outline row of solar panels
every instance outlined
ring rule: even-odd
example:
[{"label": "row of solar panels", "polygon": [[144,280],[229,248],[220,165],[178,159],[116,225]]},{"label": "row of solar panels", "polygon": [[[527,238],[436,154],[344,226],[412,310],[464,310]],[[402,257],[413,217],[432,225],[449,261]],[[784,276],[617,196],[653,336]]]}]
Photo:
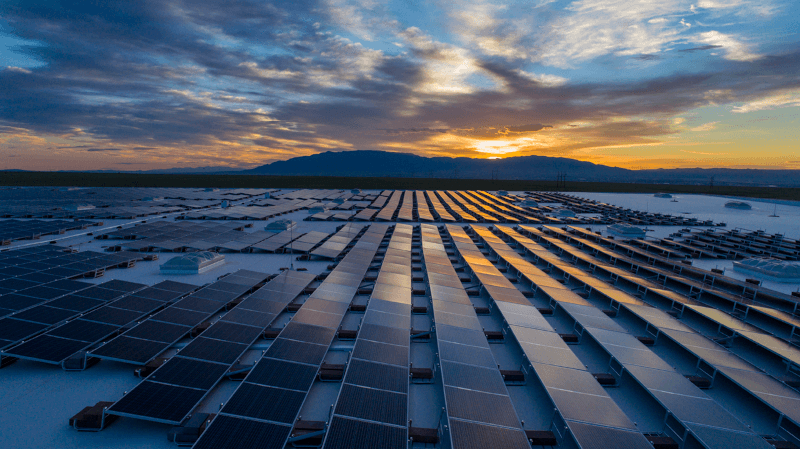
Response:
[{"label": "row of solar panels", "polygon": [[496,362],[472,303],[451,263],[436,227],[431,225],[422,225],[422,243],[425,266],[431,295],[444,393],[452,444],[453,448],[472,447],[530,448]]},{"label": "row of solar panels", "polygon": [[243,206],[234,206],[221,209],[215,209],[211,211],[199,211],[186,214],[183,219],[231,220],[265,220],[277,216],[307,208],[317,204],[317,201],[311,200],[286,200],[274,205],[266,206],[251,205]]},{"label": "row of solar panels", "polygon": [[[303,291],[316,276],[306,272],[287,271],[281,273],[251,295],[247,297],[176,354],[110,408],[108,413],[167,423],[180,424],[227,373],[231,367],[263,333],[292,300]],[[235,410],[242,399],[261,401],[258,392],[244,388],[230,399],[223,411]],[[229,283],[233,281],[242,286],[255,286],[264,278],[265,274],[243,276],[242,271],[227,277],[221,282]],[[191,311],[180,309],[177,305],[170,309],[190,322]],[[268,376],[273,374],[262,369],[259,374]],[[163,402],[164,397],[170,398],[168,405]],[[150,332],[158,332],[157,328]]]},{"label": "row of solar panels", "polygon": [[54,283],[72,278],[102,275],[107,268],[134,266],[135,262],[142,259],[141,255],[126,252],[107,254],[88,251],[75,253],[60,247],[50,245],[27,248],[0,253],[0,317],[16,313],[50,300],[63,296],[63,291]]},{"label": "row of solar panels", "polygon": [[28,239],[36,239],[44,235],[59,234],[78,229],[84,229],[89,226],[95,226],[94,222],[75,220],[76,221],[58,220],[47,221],[39,220],[2,220],[0,223],[0,245],[8,245],[12,241]]},{"label": "row of solar panels", "polygon": [[[646,272],[656,276],[658,282],[647,280],[643,282],[631,274],[630,270],[615,267],[607,269],[615,279],[621,278],[644,289],[652,290],[668,299],[676,297],[663,289],[668,282],[688,290],[690,296],[706,296],[725,303],[729,312],[740,312],[761,326],[767,326],[773,332],[790,342],[800,338],[800,318],[793,315],[800,306],[800,301],[793,296],[771,290],[696,267],[688,266],[646,252],[636,247],[597,237],[599,241],[609,244],[612,247],[605,247],[553,227],[545,227],[547,231],[592,250],[596,254],[612,259],[617,263],[625,263],[638,272]],[[590,263],[596,263],[605,270],[608,264],[594,256],[585,255],[578,252],[574,256]],[[596,236],[578,228],[570,228],[581,235]],[[552,242],[569,251],[570,246],[558,241]],[[686,303],[684,297],[679,295],[676,302],[680,304]],[[646,264],[630,256],[635,255],[647,260]],[[613,249],[620,248],[626,250],[628,254],[621,254]],[[668,269],[656,266],[655,262],[665,265]],[[530,229],[526,232],[541,232],[535,229]],[[741,293],[749,293],[749,297],[743,297]],[[758,305],[754,300],[763,305]]]},{"label": "row of solar panels", "polygon": [[[208,285],[186,297],[169,303],[157,313],[137,322],[114,339],[90,351],[92,357],[131,363],[146,364],[192,332],[194,328],[206,321],[231,302],[248,292],[265,278],[265,274],[244,270],[240,270]],[[202,344],[202,340],[198,339],[183,350],[188,353],[196,349],[200,352],[221,351],[225,347],[205,348]],[[230,357],[222,351],[215,355],[220,358]]]},{"label": "row of solar panels", "polygon": [[[346,447],[348,443],[359,446],[374,438],[383,439],[385,448],[402,447],[407,439],[408,401],[408,387],[410,348],[409,334],[411,306],[411,258],[412,226],[397,224],[394,229],[376,280],[365,313],[364,324],[358,333],[350,361],[333,410],[332,429],[322,447],[331,448]],[[354,426],[364,428],[364,432],[348,435],[345,431]],[[368,373],[375,373],[377,378],[369,379]]]},{"label": "row of solar panels", "polygon": [[[389,226],[371,225],[355,245],[295,314],[291,321],[283,329],[234,394],[233,398],[223,410],[209,426],[194,446],[198,448],[217,448],[235,440],[240,447],[282,448],[287,444],[293,424],[340,324]],[[330,439],[336,431],[348,439],[350,419],[336,418],[331,424]],[[358,370],[358,377],[367,380],[380,380],[380,373]],[[360,384],[359,379],[347,379],[349,383]]]},{"label": "row of solar panels", "polygon": [[[603,313],[587,312],[585,307],[572,304],[562,304],[591,337],[604,346],[621,367],[653,394],[657,401],[698,438],[703,439],[738,441],[748,447],[763,447],[763,440],[756,437],[737,420],[673,373],[672,369],[630,336],[622,335],[624,331]],[[760,400],[777,412],[775,423],[788,419],[797,425],[800,396],[795,391],[731,353],[726,349],[673,317],[614,287],[601,283],[593,288],[602,289],[607,297],[614,298],[612,303],[636,317],[650,329],[650,333],[657,339],[668,340],[685,350],[711,378],[720,375]],[[588,286],[598,279],[557,258],[544,248],[509,229],[501,229],[502,233],[538,256],[550,266],[565,274],[569,273]],[[686,435],[677,435],[683,439]]]},{"label": "row of solar panels", "polygon": [[[573,295],[572,299],[562,300],[553,299],[553,304],[561,307],[574,321],[576,329],[582,330],[581,337],[593,339],[608,354],[609,364],[620,376],[626,373],[643,386],[664,409],[687,428],[702,434],[707,432],[722,433],[721,438],[729,431],[728,438],[751,447],[769,447],[764,441],[687,379],[645,346],[642,342],[619,326],[614,320],[573,292],[565,288],[564,296]],[[584,397],[579,401],[556,404],[564,417],[571,416],[582,421],[593,420],[616,426],[625,423],[627,428],[633,430],[634,426],[623,413],[610,413],[607,405],[595,398],[604,390],[588,372],[534,366],[535,370],[551,393],[568,389],[593,396]],[[473,229],[495,254],[519,272],[545,276],[543,272],[522,258],[500,239],[486,230]],[[601,416],[594,415],[591,410],[606,410]],[[632,299],[638,303],[635,307],[650,308],[642,302]],[[567,408],[571,404],[582,404],[581,408]],[[558,397],[561,393],[555,393],[554,400]]]},{"label": "row of solar panels", "polygon": [[[106,285],[114,288],[107,288],[103,285],[87,289],[56,301],[55,306],[50,302],[36,312],[36,316],[24,316],[32,322],[39,321],[36,326],[41,329],[48,328],[34,337],[25,336],[19,344],[3,351],[3,356],[19,358],[64,366],[65,361],[114,336],[131,324],[144,317],[161,307],[193,290],[196,286],[169,281],[165,281],[152,287],[147,287],[141,284],[113,281]],[[57,314],[68,317],[54,325],[47,325],[46,320]],[[83,362],[78,362],[77,370],[83,368]],[[22,327],[18,321],[17,326]],[[28,328],[33,329],[29,323]]]}]

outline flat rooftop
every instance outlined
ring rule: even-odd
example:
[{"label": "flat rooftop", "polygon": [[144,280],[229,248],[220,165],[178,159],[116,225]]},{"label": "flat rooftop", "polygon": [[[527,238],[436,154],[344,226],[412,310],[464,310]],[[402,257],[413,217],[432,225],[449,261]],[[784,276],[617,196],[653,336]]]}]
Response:
[{"label": "flat rooftop", "polygon": [[[538,192],[287,189],[65,188],[0,188],[0,443],[5,447],[163,448],[175,446],[257,448],[312,447],[336,448],[617,447],[652,448],[795,447],[800,439],[800,285],[734,270],[734,261],[767,257],[789,263],[800,260],[800,204],[748,200],[749,211],[723,207],[731,199],[715,196]],[[161,264],[190,252],[221,253],[225,260],[195,274],[163,274]],[[606,230],[614,224],[634,225],[645,238],[623,238]]]}]

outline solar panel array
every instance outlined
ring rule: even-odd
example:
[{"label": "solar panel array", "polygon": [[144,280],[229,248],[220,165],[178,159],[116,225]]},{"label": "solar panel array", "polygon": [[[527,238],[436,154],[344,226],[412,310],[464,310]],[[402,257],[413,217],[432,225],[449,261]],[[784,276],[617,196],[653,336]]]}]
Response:
[{"label": "solar panel array", "polygon": [[0,189],[0,217],[39,218],[51,218],[112,219],[132,218],[219,206],[223,200],[232,201],[239,201],[277,191],[273,189],[202,189],[180,188],[77,188],[25,187]]},{"label": "solar panel array", "polygon": [[[704,393],[696,386],[650,350],[634,336],[624,330],[605,313],[588,303],[564,286],[564,291],[554,300],[574,321],[582,331],[584,338],[593,338],[607,353],[612,367],[616,366],[621,376],[623,370],[628,373],[642,385],[664,409],[687,428],[706,426],[735,432],[742,441],[748,441],[748,447],[770,447],[761,438]],[[546,274],[523,259],[500,239],[484,228],[472,228],[485,241],[494,253],[518,271],[528,273],[534,285],[538,277],[547,278]],[[577,372],[552,369],[534,365],[536,371],[550,390],[548,383],[556,384],[562,389],[569,385],[573,388],[581,383],[575,379]],[[596,395],[603,390],[589,373],[585,373],[583,384],[589,386],[587,393]],[[601,418],[605,421],[623,419],[624,414],[615,417],[605,405],[593,404],[597,408],[606,409]],[[585,405],[581,412],[592,414],[587,406],[591,402],[584,399],[575,402]],[[628,299],[638,307],[649,308],[646,304],[634,298]],[[564,406],[559,406],[559,410],[565,410]]]},{"label": "solar panel array", "polygon": [[32,247],[0,253],[0,317],[24,310],[56,298],[60,295],[60,291],[54,283],[73,278],[102,276],[106,269],[133,266],[138,260],[142,260],[142,256],[127,252],[109,253],[99,253],[90,251],[78,252],[52,245]]},{"label": "solar panel array", "polygon": [[[313,274],[286,270],[244,300],[206,330],[190,344],[182,349],[137,386],[109,408],[111,414],[167,423],[180,424],[216,385],[251,345],[260,338],[281,311],[317,277]],[[234,395],[228,403],[228,409],[233,408],[243,399],[251,400],[254,393],[246,388],[240,391],[238,396]],[[255,281],[267,275],[251,276],[240,280],[246,282],[251,279]],[[242,273],[224,278],[242,277]]]},{"label": "solar panel array", "polygon": [[234,440],[239,448],[283,448],[287,443],[292,427],[326,353],[347,310],[388,229],[387,225],[371,225],[355,245],[302,306],[289,323],[283,329],[234,394],[232,398],[208,427],[194,447],[199,448],[215,448],[224,446]]},{"label": "solar panel array", "polygon": [[[152,308],[154,309],[196,287],[171,281],[165,281],[152,287],[134,283],[113,281],[105,284],[80,291],[68,297],[57,300],[60,307],[82,308],[82,312],[76,317],[52,327],[45,332],[3,352],[8,356],[52,364],[62,364],[74,355],[87,350],[98,343],[116,335],[123,328],[148,314],[151,310],[144,311],[138,310],[142,299],[147,298],[152,299]],[[70,310],[71,315],[75,315],[75,311]],[[96,307],[87,309],[91,304]]]},{"label": "solar panel array", "polygon": [[154,221],[132,227],[115,230],[96,236],[100,239],[125,240],[115,245],[119,247],[140,251],[167,251],[180,252],[188,250],[210,251],[217,250],[243,251],[258,243],[274,236],[274,234],[266,231],[244,232],[244,224],[238,223]]},{"label": "solar panel array", "polygon": [[[140,322],[112,340],[89,352],[92,357],[139,364],[145,364],[153,359],[190,333],[192,329],[209,319],[217,312],[236,299],[247,293],[255,286],[264,280],[266,274],[245,270],[239,270],[192,293],[188,296],[177,301],[176,300],[189,292],[182,292],[164,297],[167,304],[160,312]],[[207,352],[203,345],[206,337],[199,337],[183,349],[185,355],[194,351]],[[221,345],[216,350],[226,349],[226,345]]]},{"label": "solar panel array", "polygon": [[[371,295],[344,378],[344,382],[334,407],[330,430],[327,434],[323,448],[369,447],[372,441],[382,441],[381,448],[405,448],[407,444],[409,356],[409,336],[411,308],[411,245],[413,228],[408,225],[396,224]],[[363,427],[362,432],[352,433],[353,427]]]},{"label": "solar panel array", "polygon": [[79,229],[84,229],[89,226],[93,226],[97,223],[80,220],[69,221],[65,220],[52,220],[48,221],[40,220],[4,220],[0,222],[0,245],[7,245],[16,240],[37,239],[43,236],[53,234],[62,234],[68,231]]},{"label": "solar panel array", "polygon": [[[674,242],[613,240],[576,225],[569,217],[547,217],[557,206],[527,207],[520,200],[557,201],[579,213],[598,214],[586,222],[637,220],[641,223],[687,223],[661,214],[646,214],[563,194],[533,193],[510,195],[481,191],[383,191],[380,195],[307,189],[254,199],[251,192],[206,192],[181,201],[188,208],[226,199],[249,202],[222,210],[203,210],[197,217],[224,219],[247,218],[243,210],[288,211],[301,204],[330,208],[325,220],[442,221],[450,224],[347,223],[335,232],[246,232],[241,221],[154,222],[108,232],[103,242],[118,248],[176,250],[208,249],[253,252],[298,252],[333,261],[308,263],[312,271],[331,263],[322,275],[285,270],[276,276],[241,269],[202,287],[168,281],[151,286],[118,280],[95,285],[72,279],[135,263],[142,253],[77,253],[49,244],[0,254],[0,369],[19,358],[79,370],[99,360],[149,366],[137,370],[145,379],[101,413],[181,426],[177,431],[200,434],[195,447],[281,448],[306,445],[330,449],[451,447],[455,449],[487,447],[520,448],[545,446],[650,448],[671,443],[684,448],[773,447],[800,442],[800,298],[687,264],[689,257],[720,256],[724,241],[761,245],[763,237],[706,231],[716,248],[694,248]],[[255,254],[239,257],[260,263],[281,257]],[[7,372],[25,376],[30,363],[19,363]],[[204,419],[205,430],[193,430],[202,413],[216,413]],[[770,250],[780,255],[788,246],[771,241]],[[340,377],[330,375],[331,363],[342,364]],[[237,373],[246,375],[231,395]]]},{"label": "solar panel array", "polygon": [[[615,287],[598,281],[595,277],[556,257],[545,248],[511,230],[499,228],[507,236],[530,251],[534,251],[552,267],[564,273],[569,272],[578,280],[599,289],[619,307],[629,312],[644,323],[653,337],[665,341],[670,341],[698,360],[700,371],[711,378],[725,378],[745,394],[752,395],[777,412],[778,422],[797,424],[800,420],[795,405],[800,404],[800,394],[794,389],[731,353],[727,349],[668,314]],[[740,441],[750,447],[765,447],[762,440],[743,428],[742,424],[710,402],[701,402],[707,398],[696,393],[689,395],[684,404],[682,395],[689,387],[672,374],[670,369],[661,365],[659,369],[646,364],[659,363],[651,356],[639,356],[636,350],[643,350],[629,338],[607,332],[615,329],[590,330],[593,337],[610,349],[619,348],[615,355],[625,369],[629,372],[668,409],[674,407],[673,413],[697,438],[713,434],[715,441]],[[790,365],[797,362],[797,351],[764,333],[740,329],[744,337],[761,339],[762,353],[772,346]],[[593,320],[594,325],[587,328],[599,326],[612,327],[605,318],[609,317],[595,314],[594,316],[581,315],[581,321]],[[635,274],[627,273],[641,282],[648,281]],[[717,318],[729,320],[727,315],[712,314]],[[682,296],[672,293],[670,297],[676,300]],[[682,301],[693,302],[689,298],[683,297]],[[660,294],[667,294],[668,290],[660,290]],[[611,264],[602,269],[612,269]]]},{"label": "solar panel array", "polygon": [[473,306],[446,252],[437,228],[431,225],[422,225],[422,237],[424,258],[432,300],[447,412],[451,431],[452,446],[456,448],[497,446],[507,448],[526,448],[530,447],[523,432],[506,387]]},{"label": "solar panel array", "polygon": [[309,255],[327,259],[337,259],[347,247],[364,229],[365,225],[349,224],[339,228],[335,234],[328,239],[320,246],[310,252]]}]

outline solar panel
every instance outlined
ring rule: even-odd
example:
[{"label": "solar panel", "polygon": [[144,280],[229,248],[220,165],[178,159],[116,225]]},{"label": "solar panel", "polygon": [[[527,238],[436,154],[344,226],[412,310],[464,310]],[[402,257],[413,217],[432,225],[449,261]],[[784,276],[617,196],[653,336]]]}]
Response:
[{"label": "solar panel", "polygon": [[453,447],[466,448],[479,448],[498,447],[512,449],[530,449],[530,445],[521,429],[512,429],[481,424],[451,419],[450,422],[450,430]]},{"label": "solar panel", "polygon": [[409,350],[408,346],[399,346],[359,339],[356,344],[353,352],[352,357],[371,361],[407,367],[409,360]]},{"label": "solar panel", "polygon": [[444,377],[445,385],[498,394],[506,394],[505,385],[497,369],[491,369],[445,361],[441,361],[442,370],[447,374]]},{"label": "solar panel", "polygon": [[407,368],[353,359],[351,361],[345,377],[345,382],[355,385],[403,393],[408,393],[408,370]]},{"label": "solar panel", "polygon": [[177,308],[178,307],[169,307],[150,317],[151,320],[187,326],[194,326],[205,320],[208,315],[207,313]]},{"label": "solar panel", "polygon": [[226,303],[231,301],[240,295],[240,293],[233,292],[229,292],[223,291],[206,288],[196,292],[192,294],[192,297],[207,299],[223,303]]},{"label": "solar panel", "polygon": [[305,392],[252,384],[244,381],[223,408],[222,413],[241,416],[270,421],[289,424],[293,423],[305,397]]},{"label": "solar panel", "polygon": [[280,337],[283,338],[321,345],[328,345],[333,339],[336,332],[335,329],[316,326],[290,321],[281,332]]},{"label": "solar panel", "polygon": [[235,441],[237,449],[257,449],[279,447],[286,441],[291,431],[291,426],[287,426],[222,415],[218,415],[193,447],[197,449],[222,449],[230,447],[231,441]]},{"label": "solar panel", "polygon": [[93,321],[121,326],[130,323],[140,317],[141,313],[134,311],[112,307],[102,307],[98,309],[82,316],[82,319],[89,321]]},{"label": "solar panel", "polygon": [[328,349],[328,345],[323,345],[307,343],[281,338],[277,338],[266,352],[265,356],[280,359],[310,364],[319,365]]},{"label": "solar panel", "polygon": [[279,360],[268,358],[263,358],[256,365],[248,376],[247,381],[251,383],[303,391],[308,391],[315,378],[318,370],[317,366],[308,365]]},{"label": "solar panel", "polygon": [[492,353],[488,348],[483,348],[454,343],[444,341],[440,341],[438,345],[439,353],[441,360],[445,360],[485,367],[488,368],[493,368],[497,366]]},{"label": "solar panel", "polygon": [[362,324],[358,335],[360,339],[392,344],[393,345],[409,345],[409,333],[403,329],[393,327],[389,327],[370,324]]},{"label": "solar panel", "polygon": [[88,343],[81,341],[54,337],[49,335],[40,335],[13,348],[9,353],[16,357],[25,358],[54,363],[61,362],[73,354],[87,347]]},{"label": "solar panel", "polygon": [[204,337],[240,343],[245,343],[249,344],[259,336],[263,332],[263,328],[233,323],[222,321],[218,321],[203,333]]},{"label": "solar panel", "polygon": [[243,324],[265,328],[273,321],[276,316],[274,313],[264,313],[246,309],[246,304],[243,303],[226,314],[220,321]]},{"label": "solar panel", "polygon": [[[590,449],[601,449],[612,447],[623,449],[651,449],[653,447],[641,433],[575,422],[569,421],[567,424],[574,437],[578,442],[581,448]],[[751,447],[747,445],[742,446],[728,446],[731,447]]]},{"label": "solar panel", "polygon": [[381,424],[334,416],[327,434],[325,446],[326,449],[371,449],[375,448],[396,449],[406,449],[408,436],[407,428]]},{"label": "solar panel", "polygon": [[44,305],[31,308],[13,315],[13,318],[45,324],[51,325],[65,320],[74,316],[76,313],[75,311],[56,308]]},{"label": "solar panel", "polygon": [[186,335],[191,331],[191,327],[167,323],[159,322],[151,320],[146,320],[125,333],[125,336],[167,343],[171,343]]},{"label": "solar panel", "polygon": [[20,295],[20,294],[13,293],[1,296],[0,297],[0,307],[11,310],[22,310],[32,306],[37,305],[44,301],[43,299]]},{"label": "solar panel", "polygon": [[175,356],[169,360],[149,376],[148,380],[174,385],[207,390],[213,387],[218,381],[228,370],[228,365],[188,359],[179,356]]},{"label": "solar panel", "polygon": [[139,297],[157,300],[162,302],[171,301],[183,295],[183,293],[163,290],[156,288],[147,288],[137,292],[134,294]]},{"label": "solar panel", "polygon": [[86,289],[82,290],[74,294],[80,296],[95,299],[106,301],[117,298],[123,294],[116,290],[107,289],[99,287],[93,287]]},{"label": "solar panel", "polygon": [[165,351],[168,347],[166,343],[138,339],[127,337],[123,335],[116,338],[106,343],[100,347],[92,350],[92,355],[109,359],[128,361],[135,363],[143,364]]},{"label": "solar panel", "polygon": [[88,321],[81,319],[76,319],[65,324],[48,332],[48,335],[81,341],[89,343],[101,340],[107,336],[112,334],[117,331],[118,326]]},{"label": "solar panel", "polygon": [[105,303],[103,301],[72,295],[68,295],[54,300],[47,303],[47,306],[81,312],[92,309]]},{"label": "solar panel", "polygon": [[227,364],[231,364],[235,362],[243,352],[247,349],[247,345],[219,340],[197,337],[185,347],[181,349],[179,353],[181,356],[203,360]]},{"label": "solar panel", "polygon": [[450,387],[445,387],[445,394],[448,415],[452,418],[457,418],[466,420],[511,427],[519,427],[520,423],[515,413],[513,404],[508,396]]},{"label": "solar panel", "polygon": [[148,416],[160,421],[168,423],[179,424],[192,410],[197,402],[205,395],[206,391],[171,385],[161,384],[145,380],[130,392],[108,409],[109,413],[121,415],[142,416]]},{"label": "solar panel", "polygon": [[406,394],[392,392],[343,384],[334,414],[397,425],[407,424],[407,406],[408,398]]}]

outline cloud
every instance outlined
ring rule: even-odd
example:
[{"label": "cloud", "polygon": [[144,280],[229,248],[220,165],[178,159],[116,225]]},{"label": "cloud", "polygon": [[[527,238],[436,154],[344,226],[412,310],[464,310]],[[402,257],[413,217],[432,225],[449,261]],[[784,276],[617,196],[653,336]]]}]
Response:
[{"label": "cloud", "polygon": [[694,132],[703,132],[707,131],[714,130],[719,122],[711,122],[695,127],[691,128],[690,130]]},{"label": "cloud", "polygon": [[702,33],[696,38],[695,42],[702,43],[721,48],[725,51],[725,59],[736,61],[751,62],[760,59],[762,56],[751,52],[749,46],[741,42],[731,35],[721,33],[717,31],[710,31]]},{"label": "cloud", "polygon": [[40,65],[26,68],[0,68],[0,146],[39,162],[49,158],[65,164],[112,164],[127,158],[155,165],[250,165],[322,151],[383,148],[427,154],[476,155],[479,151],[577,155],[623,145],[656,146],[676,132],[675,116],[709,104],[730,105],[736,113],[795,105],[800,53],[789,45],[763,44],[764,40],[743,26],[726,26],[725,33],[701,30],[723,29],[709,11],[734,11],[735,7],[707,7],[697,15],[710,26],[686,28],[680,20],[695,23],[687,1],[580,0],[567,3],[543,1],[521,5],[483,1],[411,6],[441,15],[446,26],[425,28],[425,21],[410,20],[393,5],[371,0],[299,0],[295,2],[228,1],[223,9],[210,0],[156,0],[64,3],[59,9],[44,0],[11,0],[0,3],[0,12],[15,37],[38,44],[20,49]]},{"label": "cloud", "polygon": [[787,91],[775,95],[771,95],[767,97],[752,101],[740,106],[733,107],[732,112],[737,113],[745,113],[773,109],[783,107],[796,107],[800,106],[800,91]]}]

